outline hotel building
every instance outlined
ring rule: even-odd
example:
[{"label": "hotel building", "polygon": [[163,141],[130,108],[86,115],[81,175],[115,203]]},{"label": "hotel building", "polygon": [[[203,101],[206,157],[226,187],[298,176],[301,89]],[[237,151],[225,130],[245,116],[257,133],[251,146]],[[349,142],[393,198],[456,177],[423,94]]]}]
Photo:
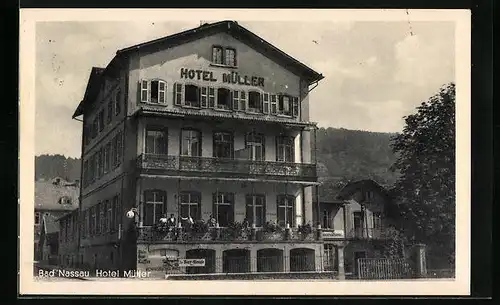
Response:
[{"label": "hotel building", "polygon": [[[163,38],[119,50],[106,68],[92,68],[84,97],[73,116],[83,121],[81,203],[79,209],[80,224],[79,251],[80,264],[92,269],[144,270],[164,273],[224,273],[322,271],[324,250],[320,231],[313,222],[313,190],[317,185],[316,165],[313,150],[316,126],[309,118],[309,93],[323,77],[232,20],[208,24]],[[165,230],[158,226],[161,218],[175,218],[175,226]],[[201,265],[186,266],[178,262],[185,259],[204,261]]]}]

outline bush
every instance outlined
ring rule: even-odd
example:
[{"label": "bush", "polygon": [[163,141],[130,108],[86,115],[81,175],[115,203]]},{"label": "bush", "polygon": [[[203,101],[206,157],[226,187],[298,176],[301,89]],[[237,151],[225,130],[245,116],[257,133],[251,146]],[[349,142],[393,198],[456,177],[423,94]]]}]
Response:
[{"label": "bush", "polygon": [[263,231],[267,233],[271,233],[282,232],[283,230],[283,228],[276,224],[271,222],[266,222],[263,227]]}]

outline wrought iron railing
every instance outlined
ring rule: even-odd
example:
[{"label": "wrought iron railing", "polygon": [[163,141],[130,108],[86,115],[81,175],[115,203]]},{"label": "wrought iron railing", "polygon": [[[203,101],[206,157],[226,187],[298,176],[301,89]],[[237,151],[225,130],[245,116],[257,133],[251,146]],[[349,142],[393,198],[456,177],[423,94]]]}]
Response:
[{"label": "wrought iron railing", "polygon": [[314,179],[317,177],[316,164],[293,163],[265,161],[257,161],[241,159],[234,159],[201,157],[178,156],[147,154],[141,154],[137,159],[137,168],[144,169],[161,170],[187,172],[210,173],[217,173],[240,174],[255,176],[282,176],[299,177],[305,179]]},{"label": "wrought iron railing", "polygon": [[236,231],[229,228],[216,228],[212,227],[202,231],[197,231],[184,228],[178,228],[160,229],[153,226],[149,227],[137,227],[138,240],[144,242],[183,242],[187,241],[196,242],[227,241],[252,241],[256,242],[275,241],[313,241],[322,239],[316,228],[312,229],[311,232],[303,233],[299,232],[297,228],[284,229],[273,232],[268,232],[259,228],[253,229],[249,228]]},{"label": "wrought iron railing", "polygon": [[347,235],[346,238],[353,239],[368,239],[381,240],[389,238],[389,233],[388,235],[386,229],[382,228],[354,228],[356,229],[352,229]]}]

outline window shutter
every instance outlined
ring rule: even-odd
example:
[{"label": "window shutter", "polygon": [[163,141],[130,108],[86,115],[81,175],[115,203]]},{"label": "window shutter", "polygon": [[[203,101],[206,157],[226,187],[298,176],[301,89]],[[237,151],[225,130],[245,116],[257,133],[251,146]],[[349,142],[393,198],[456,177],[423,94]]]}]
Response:
[{"label": "window shutter", "polygon": [[239,91],[236,91],[236,90],[232,92],[233,109],[234,110],[238,110],[239,108]]},{"label": "window shutter", "polygon": [[299,104],[298,99],[297,97],[293,97],[292,100],[292,113],[293,117],[298,117],[299,115]]},{"label": "window shutter", "polygon": [[213,87],[208,87],[208,107],[211,108],[215,108],[216,101],[215,96],[216,98],[215,92],[215,88]]},{"label": "window shutter", "polygon": [[174,104],[180,106],[183,104],[184,98],[184,85],[179,83],[175,83],[177,84],[174,84]]},{"label": "window shutter", "polygon": [[212,195],[212,214],[215,219],[218,219],[217,211],[216,207],[217,197],[217,192],[213,192]]},{"label": "window shutter", "polygon": [[201,107],[203,108],[207,108],[208,104],[208,88],[206,87],[201,87],[200,90],[200,99]]},{"label": "window shutter", "polygon": [[141,102],[147,102],[148,100],[148,83],[150,83],[146,80],[141,80],[140,84],[141,96]]},{"label": "window shutter", "polygon": [[241,111],[245,111],[246,109],[246,104],[247,98],[246,93],[245,91],[241,91],[240,94],[240,109]]},{"label": "window shutter", "polygon": [[276,114],[277,112],[277,95],[273,94],[271,96],[271,114]]},{"label": "window shutter", "polygon": [[159,103],[161,103],[165,104],[166,102],[166,83],[163,81],[159,81],[158,90],[158,99]]},{"label": "window shutter", "polygon": [[147,101],[150,102],[151,100],[151,83],[149,80],[147,83]]},{"label": "window shutter", "polygon": [[269,113],[269,93],[264,93],[263,96],[263,113]]}]

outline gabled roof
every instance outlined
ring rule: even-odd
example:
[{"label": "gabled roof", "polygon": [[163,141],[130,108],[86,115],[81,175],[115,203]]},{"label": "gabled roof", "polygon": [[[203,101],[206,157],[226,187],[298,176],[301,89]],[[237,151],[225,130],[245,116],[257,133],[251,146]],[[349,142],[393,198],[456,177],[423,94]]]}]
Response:
[{"label": "gabled roof", "polygon": [[115,56],[104,70],[101,68],[93,68],[91,74],[84,99],[80,103],[73,115],[73,118],[82,115],[84,106],[89,100],[92,101],[90,97],[92,91],[96,90],[94,84],[93,80],[98,79],[97,75],[105,75],[108,71],[112,70],[121,63],[123,58],[125,58],[132,53],[140,51],[149,52],[170,48],[180,45],[211,35],[224,32],[243,42],[282,66],[299,75],[310,84],[322,80],[324,76],[287,54],[255,34],[240,25],[234,21],[226,20],[209,24],[204,24],[198,27],[178,33],[154,40],[146,42],[122,49],[117,51]]},{"label": "gabled roof", "polygon": [[[59,184],[54,181],[40,181],[35,181],[35,210],[65,211],[72,211],[78,207],[79,197],[79,189],[78,185],[69,183],[63,180],[59,180]],[[64,197],[72,199],[70,205],[60,201]]]},{"label": "gabled roof", "polygon": [[86,101],[91,101],[95,99],[98,95],[100,86],[99,85],[101,81],[101,76],[105,70],[104,68],[92,67],[91,71],[84,96],[83,100],[79,104],[72,117],[73,118],[77,117],[83,114],[84,110],[84,105],[88,102]]},{"label": "gabled roof", "polygon": [[[339,199],[338,195],[346,183],[346,179],[335,177],[322,177],[318,178],[320,183],[319,190],[319,201],[322,203],[343,203],[343,200]],[[313,201],[317,203],[317,193],[316,188],[313,188]]]},{"label": "gabled roof", "polygon": [[337,195],[337,199],[345,200],[355,192],[360,189],[372,189],[377,191],[388,198],[390,197],[387,189],[375,181],[371,179],[364,179],[356,181],[347,183],[340,191]]}]

